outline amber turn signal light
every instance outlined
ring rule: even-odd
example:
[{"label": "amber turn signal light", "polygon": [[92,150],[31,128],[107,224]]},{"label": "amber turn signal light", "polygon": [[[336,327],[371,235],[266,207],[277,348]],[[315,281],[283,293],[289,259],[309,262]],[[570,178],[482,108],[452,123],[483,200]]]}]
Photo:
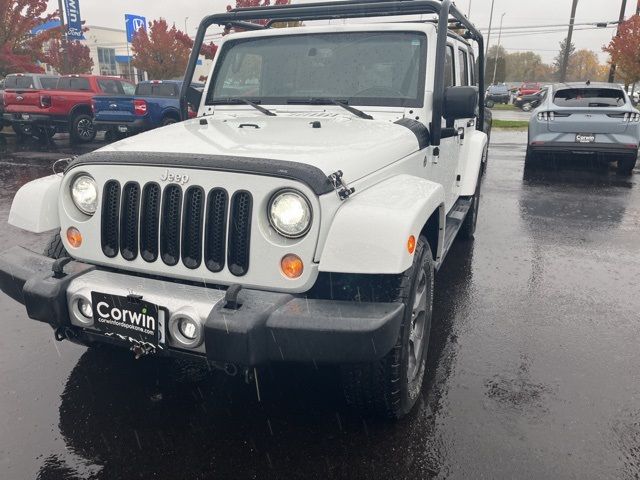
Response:
[{"label": "amber turn signal light", "polygon": [[69,227],[66,232],[67,240],[72,247],[77,248],[81,247],[82,241],[82,236],[80,232],[77,228],[73,227]]},{"label": "amber turn signal light", "polygon": [[293,254],[286,254],[281,260],[281,269],[283,273],[287,278],[294,279],[298,278],[302,275],[304,267],[302,260],[297,255]]},{"label": "amber turn signal light", "polygon": [[410,236],[409,237],[407,243],[407,247],[409,254],[413,254],[415,250],[416,246],[416,240],[414,236],[412,235]]}]

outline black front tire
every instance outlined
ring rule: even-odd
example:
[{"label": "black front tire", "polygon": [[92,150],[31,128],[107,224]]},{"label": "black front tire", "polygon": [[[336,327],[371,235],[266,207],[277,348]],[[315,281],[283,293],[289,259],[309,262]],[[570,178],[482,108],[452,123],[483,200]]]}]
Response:
[{"label": "black front tire", "polygon": [[434,263],[430,247],[425,237],[419,236],[412,267],[398,278],[399,285],[396,301],[404,304],[405,308],[397,341],[391,351],[380,360],[370,363],[342,365],[340,369],[346,402],[365,414],[392,419],[398,419],[408,414],[417,402],[423,384],[431,325],[434,281]]},{"label": "black front tire", "polygon": [[70,133],[72,141],[83,143],[87,143],[91,142],[95,139],[97,132],[91,116],[87,114],[82,113],[72,117]]},{"label": "black front tire", "polygon": [[617,174],[628,176],[632,174],[637,162],[637,156],[629,157],[630,158],[619,159],[617,163]]},{"label": "black front tire", "polygon": [[61,237],[60,230],[51,237],[44,250],[43,254],[49,258],[58,259],[70,256],[69,255],[64,246],[62,242]]},{"label": "black front tire", "polygon": [[487,100],[485,104],[487,108],[493,108],[495,106],[495,102],[492,100]]}]

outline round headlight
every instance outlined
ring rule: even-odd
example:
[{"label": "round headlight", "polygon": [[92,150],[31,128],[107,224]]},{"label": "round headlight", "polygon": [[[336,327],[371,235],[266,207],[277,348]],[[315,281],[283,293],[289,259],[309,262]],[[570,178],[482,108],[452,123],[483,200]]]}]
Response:
[{"label": "round headlight", "polygon": [[96,181],[88,175],[78,175],[73,181],[71,185],[71,196],[74,203],[80,211],[88,215],[92,215],[96,212],[98,195]]},{"label": "round headlight", "polygon": [[286,190],[276,193],[272,198],[269,205],[269,218],[271,226],[281,235],[288,238],[297,238],[301,237],[307,233],[311,225],[312,214],[310,205],[307,199],[299,192],[292,190]]}]

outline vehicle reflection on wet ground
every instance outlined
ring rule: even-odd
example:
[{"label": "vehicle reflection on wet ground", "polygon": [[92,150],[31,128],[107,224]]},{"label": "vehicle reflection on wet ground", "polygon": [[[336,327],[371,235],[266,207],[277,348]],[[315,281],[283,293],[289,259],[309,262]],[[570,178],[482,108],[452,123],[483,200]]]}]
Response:
[{"label": "vehicle reflection on wet ground", "polygon": [[[425,391],[414,413],[397,424],[362,417],[344,407],[335,370],[311,365],[278,365],[260,372],[260,402],[255,383],[209,370],[199,364],[145,358],[135,362],[131,353],[109,348],[88,349],[55,341],[48,326],[27,320],[21,306],[1,296],[4,326],[0,347],[0,477],[52,479],[219,478],[634,478],[640,475],[640,385],[638,335],[640,323],[638,232],[640,225],[639,171],[631,178],[618,177],[607,167],[582,169],[564,165],[523,172],[525,134],[494,132],[489,167],[485,178],[476,241],[456,243],[438,276]],[[16,158],[9,147],[0,157],[0,222],[5,223],[12,196],[22,183],[51,171],[51,161],[27,155]],[[7,227],[0,230],[2,249],[18,244],[39,250],[45,239]]]}]

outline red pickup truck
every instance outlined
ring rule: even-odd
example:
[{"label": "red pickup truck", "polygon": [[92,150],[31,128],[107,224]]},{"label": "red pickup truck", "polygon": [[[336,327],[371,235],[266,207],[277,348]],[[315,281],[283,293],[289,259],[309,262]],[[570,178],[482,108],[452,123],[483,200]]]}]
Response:
[{"label": "red pickup truck", "polygon": [[51,131],[52,127],[56,127],[53,131],[68,131],[73,141],[90,142],[95,138],[96,130],[93,123],[92,100],[95,95],[132,95],[136,87],[132,83],[116,77],[81,75],[67,75],[59,78],[56,88],[52,90],[31,90],[9,89],[5,90],[4,105],[5,103],[4,119],[14,125],[43,127]]}]

